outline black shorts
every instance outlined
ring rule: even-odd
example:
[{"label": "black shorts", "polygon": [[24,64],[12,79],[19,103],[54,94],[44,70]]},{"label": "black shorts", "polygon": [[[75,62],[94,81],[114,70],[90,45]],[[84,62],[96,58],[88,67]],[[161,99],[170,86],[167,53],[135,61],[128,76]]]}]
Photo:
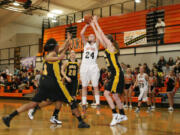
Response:
[{"label": "black shorts", "polygon": [[38,92],[32,99],[32,101],[36,102],[47,101],[51,101],[53,102],[58,101],[62,101],[71,103],[73,100],[65,86],[63,85],[62,81],[59,81],[59,82],[55,79],[51,77],[46,76],[42,76],[40,80],[39,86],[38,88]]},{"label": "black shorts", "polygon": [[106,86],[105,85],[105,89],[111,92],[112,93],[117,93],[122,94],[124,89],[124,74],[122,71],[118,74],[120,75],[111,72],[111,75],[109,80]]},{"label": "black shorts", "polygon": [[131,86],[131,84],[125,84],[125,90],[129,90],[129,89]]},{"label": "black shorts", "polygon": [[65,85],[69,92],[71,96],[77,96],[78,88],[78,80],[76,79],[70,79],[73,81],[69,83],[70,82],[65,81]]}]

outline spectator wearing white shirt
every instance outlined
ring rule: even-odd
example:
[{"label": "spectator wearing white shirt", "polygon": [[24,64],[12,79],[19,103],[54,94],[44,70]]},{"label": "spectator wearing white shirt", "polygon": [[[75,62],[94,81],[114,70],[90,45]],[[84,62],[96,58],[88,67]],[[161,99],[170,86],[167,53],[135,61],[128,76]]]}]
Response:
[{"label": "spectator wearing white shirt", "polygon": [[155,28],[157,28],[157,31],[160,42],[160,44],[164,44],[164,38],[165,28],[165,24],[160,17],[159,19],[158,17],[158,21],[156,25],[155,24]]}]

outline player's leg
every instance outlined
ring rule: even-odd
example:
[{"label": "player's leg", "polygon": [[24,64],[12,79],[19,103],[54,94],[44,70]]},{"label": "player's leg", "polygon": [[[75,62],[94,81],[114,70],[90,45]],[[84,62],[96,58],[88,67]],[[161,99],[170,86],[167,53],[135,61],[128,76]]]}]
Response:
[{"label": "player's leg", "polygon": [[125,103],[124,107],[127,108],[128,108],[128,96],[129,90],[127,89],[124,90],[125,98]]},{"label": "player's leg", "polygon": [[83,116],[86,112],[87,98],[87,87],[89,83],[89,79],[90,81],[88,74],[89,76],[88,71],[88,67],[82,66],[81,65],[80,72],[80,76],[82,84],[82,110],[83,108],[82,112]]},{"label": "player's leg", "polygon": [[172,92],[168,92],[167,94],[169,103],[169,108],[168,109],[169,111],[173,111],[173,96]]},{"label": "player's leg", "polygon": [[99,87],[99,82],[100,74],[99,69],[97,65],[93,65],[95,66],[92,66],[89,72],[90,74],[89,73],[90,77],[94,90],[94,95],[96,103],[97,108],[97,112],[95,113],[100,114],[100,96],[99,89],[98,85]]},{"label": "player's leg", "polygon": [[52,116],[51,117],[50,122],[54,124],[62,124],[62,123],[59,119],[58,121],[58,117],[59,111],[60,111],[62,106],[62,102],[60,101],[56,101],[55,104],[55,108]]},{"label": "player's leg", "polygon": [[7,116],[3,117],[2,119],[4,123],[7,127],[10,127],[10,121],[16,116],[21,113],[30,109],[30,108],[34,108],[38,103],[39,102],[31,102],[26,104],[25,104],[21,106],[21,107],[17,109]]},{"label": "player's leg", "polygon": [[119,109],[119,113],[121,116],[121,121],[119,121],[119,122],[127,120],[127,118],[125,114],[125,113],[122,102],[121,101],[118,93],[114,93],[113,95],[112,93],[112,96],[116,104],[118,109]]},{"label": "player's leg", "polygon": [[132,108],[132,87],[131,88],[130,86],[128,95],[129,99],[129,108]]},{"label": "player's leg", "polygon": [[44,101],[42,102],[39,104],[38,104],[33,108],[28,111],[28,113],[29,119],[33,120],[34,118],[34,114],[35,116],[36,111],[43,107],[47,106],[53,103],[51,102]]}]

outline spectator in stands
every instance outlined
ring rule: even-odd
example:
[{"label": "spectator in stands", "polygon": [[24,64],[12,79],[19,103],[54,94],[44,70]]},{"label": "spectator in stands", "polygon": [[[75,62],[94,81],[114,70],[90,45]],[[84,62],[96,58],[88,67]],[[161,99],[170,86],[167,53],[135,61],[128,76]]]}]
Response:
[{"label": "spectator in stands", "polygon": [[126,64],[122,62],[121,65],[123,72],[125,72],[127,68]]},{"label": "spectator in stands", "polygon": [[36,72],[34,84],[37,88],[38,87],[41,75],[39,70],[36,70]]},{"label": "spectator in stands", "polygon": [[166,78],[167,74],[168,76],[171,69],[169,64],[167,62],[166,67],[163,67],[164,78],[165,76]]},{"label": "spectator in stands", "polygon": [[178,61],[174,67],[174,72],[176,76],[178,76],[180,72],[180,60],[179,63]]},{"label": "spectator in stands", "polygon": [[168,62],[167,62],[169,66],[173,66],[175,63],[172,57],[169,57],[169,58]]},{"label": "spectator in stands", "polygon": [[174,63],[180,62],[180,58],[179,55],[176,59],[176,62]]},{"label": "spectator in stands", "polygon": [[160,67],[162,69],[163,66],[166,66],[166,61],[164,57],[165,56],[161,56],[158,62],[159,69]]},{"label": "spectator in stands", "polygon": [[3,76],[1,74],[0,77],[0,84],[4,84],[5,81],[4,80]]},{"label": "spectator in stands", "polygon": [[5,72],[8,76],[10,73],[8,67],[6,67]]},{"label": "spectator in stands", "polygon": [[144,63],[143,65],[144,69],[144,72],[149,75],[150,74],[150,70],[147,64],[148,63]]},{"label": "spectator in stands", "polygon": [[19,69],[15,68],[14,70],[14,74],[16,77],[19,73]]},{"label": "spectator in stands", "polygon": [[164,20],[163,22],[161,18],[158,18],[158,21],[156,25],[155,26],[156,30],[157,28],[157,33],[159,38],[158,39],[160,40],[160,44],[164,44],[164,37],[165,29],[165,25]]},{"label": "spectator in stands", "polygon": [[28,70],[28,72],[34,72],[33,65],[31,65]]},{"label": "spectator in stands", "polygon": [[27,72],[27,68],[24,66],[23,65],[21,71],[23,72]]}]

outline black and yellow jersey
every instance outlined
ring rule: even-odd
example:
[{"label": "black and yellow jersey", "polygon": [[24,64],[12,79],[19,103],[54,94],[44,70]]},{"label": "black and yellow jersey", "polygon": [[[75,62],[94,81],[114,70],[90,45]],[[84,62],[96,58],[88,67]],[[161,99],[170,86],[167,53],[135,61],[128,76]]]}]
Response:
[{"label": "black and yellow jersey", "polygon": [[106,56],[105,57],[108,70],[112,73],[120,72],[121,71],[121,67],[118,61],[118,53],[116,52],[111,52],[106,49],[105,52]]},{"label": "black and yellow jersey", "polygon": [[78,73],[79,65],[77,61],[77,60],[74,62],[73,62],[69,60],[66,68],[66,75],[71,78],[75,79],[78,78]]},{"label": "black and yellow jersey", "polygon": [[[61,71],[60,73],[61,69],[62,62],[61,61],[51,62],[44,61],[43,64],[43,74],[44,76],[48,76],[54,78],[56,78],[56,74],[59,73],[59,75],[61,75]],[[61,79],[61,76],[60,77]]]}]

